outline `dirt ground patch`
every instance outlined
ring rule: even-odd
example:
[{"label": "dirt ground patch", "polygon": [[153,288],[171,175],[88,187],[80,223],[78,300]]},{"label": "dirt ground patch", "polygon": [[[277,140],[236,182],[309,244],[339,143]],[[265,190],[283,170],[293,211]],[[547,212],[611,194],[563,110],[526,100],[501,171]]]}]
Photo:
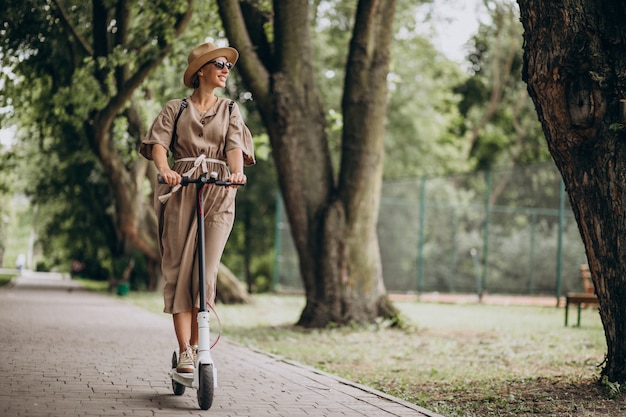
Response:
[{"label": "dirt ground patch", "polygon": [[626,416],[626,405],[623,395],[611,391],[610,387],[603,385],[593,378],[573,381],[563,377],[540,377],[526,380],[518,380],[496,381],[492,384],[483,383],[472,389],[455,388],[447,384],[427,384],[413,388],[420,391],[424,397],[429,398],[426,402],[431,410],[439,412],[443,415],[466,416],[562,416],[613,417]]},{"label": "dirt ground patch", "polygon": [[413,301],[443,303],[469,304],[502,305],[531,306],[561,306],[565,305],[565,297],[560,297],[558,300],[556,296],[534,296],[512,295],[493,294],[485,293],[481,298],[476,294],[465,294],[445,293],[432,292],[428,293],[423,293],[419,295],[413,294],[389,294],[390,298],[395,301]]}]

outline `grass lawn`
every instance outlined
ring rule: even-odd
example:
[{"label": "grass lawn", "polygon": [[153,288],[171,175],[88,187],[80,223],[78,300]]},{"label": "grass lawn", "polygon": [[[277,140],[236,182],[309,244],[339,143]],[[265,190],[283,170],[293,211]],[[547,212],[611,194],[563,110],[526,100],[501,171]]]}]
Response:
[{"label": "grass lawn", "polygon": [[[611,416],[626,415],[624,387],[606,383],[598,383],[599,374],[606,350],[605,338],[597,310],[592,308],[582,310],[581,327],[564,327],[564,309],[552,307],[425,303],[406,301],[395,303],[405,317],[407,325],[404,329],[387,328],[383,323],[365,329],[356,327],[315,330],[307,330],[294,327],[305,302],[300,296],[256,295],[250,305],[231,306],[218,304],[217,310],[222,322],[224,335],[245,345],[276,354],[372,387],[409,401],[446,416]],[[132,293],[126,299],[156,312],[162,311],[161,295]]]},{"label": "grass lawn", "polygon": [[13,274],[0,274],[0,287],[1,287],[9,283],[15,275]]}]

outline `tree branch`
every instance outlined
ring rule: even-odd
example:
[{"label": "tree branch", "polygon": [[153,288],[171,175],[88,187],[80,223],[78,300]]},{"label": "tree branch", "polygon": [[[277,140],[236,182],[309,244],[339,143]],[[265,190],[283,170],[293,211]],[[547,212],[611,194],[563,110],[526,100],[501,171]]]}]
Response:
[{"label": "tree branch", "polygon": [[58,0],[53,0],[53,2],[57,8],[59,13],[59,17],[62,23],[65,28],[70,34],[76,38],[84,53],[89,56],[93,57],[94,53],[93,49],[91,46],[76,29],[69,20],[69,18],[65,10]]},{"label": "tree branch", "polygon": [[[506,34],[498,30],[499,35],[496,38],[495,46],[491,48],[494,52],[494,56],[492,62],[492,84],[493,86],[488,106],[479,121],[473,127],[471,131],[471,135],[465,150],[466,157],[468,157],[481,132],[494,115],[500,105],[506,85],[506,78],[511,74],[511,70],[517,51],[517,47],[514,42],[510,42],[510,38],[504,39],[505,35],[510,37],[510,33]],[[508,47],[506,52],[502,53],[502,44],[508,40]],[[506,56],[502,57],[503,53]]]},{"label": "tree branch", "polygon": [[[119,87],[115,95],[109,101],[106,107],[101,110],[99,120],[106,123],[102,127],[108,127],[116,115],[119,111],[131,97],[133,93],[150,73],[153,69],[157,67],[170,52],[172,48],[172,44],[167,44],[159,50],[154,58],[149,59],[142,63],[134,73],[128,79],[118,80]],[[187,0],[187,8],[184,14],[181,14],[177,20],[174,28],[175,38],[179,36],[190,20],[193,11],[192,4],[193,0]]]},{"label": "tree branch", "polygon": [[259,56],[259,51],[257,47],[251,40],[238,0],[218,0],[219,13],[228,39],[231,45],[237,49],[240,53],[240,57],[238,63],[238,70],[244,73],[244,79],[248,81],[248,86],[259,105],[257,106],[263,118],[267,120],[271,113],[270,88],[270,74],[267,67],[263,63]]}]

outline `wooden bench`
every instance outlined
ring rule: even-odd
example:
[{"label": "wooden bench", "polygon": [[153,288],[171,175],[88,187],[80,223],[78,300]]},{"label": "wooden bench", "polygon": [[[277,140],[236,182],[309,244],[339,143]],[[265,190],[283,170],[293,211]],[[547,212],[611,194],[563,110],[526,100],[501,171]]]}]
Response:
[{"label": "wooden bench", "polygon": [[577,327],[580,327],[581,311],[582,306],[586,307],[591,306],[598,305],[598,298],[597,298],[588,265],[585,264],[580,267],[581,273],[581,277],[583,281],[584,293],[569,293],[566,295],[565,316],[565,326],[568,326],[568,314],[570,305],[577,305],[578,310],[577,313]]}]

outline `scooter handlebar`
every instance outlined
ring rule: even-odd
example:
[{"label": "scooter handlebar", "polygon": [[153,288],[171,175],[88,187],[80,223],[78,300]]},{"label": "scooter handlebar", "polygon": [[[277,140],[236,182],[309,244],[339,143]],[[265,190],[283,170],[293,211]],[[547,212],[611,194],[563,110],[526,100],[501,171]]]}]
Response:
[{"label": "scooter handlebar", "polygon": [[[217,179],[217,173],[212,171],[209,177],[204,173],[197,179],[191,179],[187,176],[182,176],[180,185],[185,186],[190,184],[197,183],[209,184],[213,185],[229,187],[230,186],[245,186],[245,183],[233,183],[229,181],[224,179],[220,180]],[[158,174],[157,179],[159,184],[166,184],[165,180]]]}]

